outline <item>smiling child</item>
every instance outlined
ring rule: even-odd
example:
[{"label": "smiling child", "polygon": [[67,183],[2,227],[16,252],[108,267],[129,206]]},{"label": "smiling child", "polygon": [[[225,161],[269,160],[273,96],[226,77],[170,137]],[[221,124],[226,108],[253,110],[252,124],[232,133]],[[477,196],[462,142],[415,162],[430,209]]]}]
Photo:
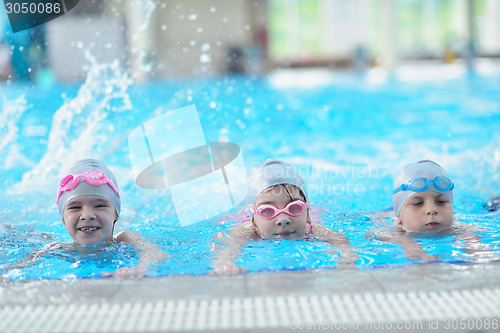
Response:
[{"label": "smiling child", "polygon": [[309,205],[305,183],[300,175],[288,164],[281,161],[269,159],[256,167],[248,181],[249,191],[247,198],[248,205],[246,207],[252,212],[250,220],[232,228],[226,237],[221,232],[216,236],[220,241],[221,245],[216,252],[215,258],[212,262],[213,274],[221,274],[226,275],[237,274],[246,270],[236,265],[235,261],[241,252],[244,244],[253,240],[266,239],[277,239],[296,240],[300,239],[324,241],[341,254],[335,261],[344,264],[352,264],[359,259],[352,249],[346,237],[312,221],[309,214]]}]

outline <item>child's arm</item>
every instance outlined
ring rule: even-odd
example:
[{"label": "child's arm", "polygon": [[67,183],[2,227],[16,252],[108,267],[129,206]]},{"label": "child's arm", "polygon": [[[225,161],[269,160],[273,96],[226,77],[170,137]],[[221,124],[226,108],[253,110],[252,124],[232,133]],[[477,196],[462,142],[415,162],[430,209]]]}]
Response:
[{"label": "child's arm", "polygon": [[481,242],[481,237],[475,233],[472,225],[464,223],[460,223],[457,229],[455,241],[462,241],[465,246],[463,249],[465,252],[477,258],[485,257],[489,257],[495,253],[486,247],[488,246]]},{"label": "child's arm", "polygon": [[[32,252],[25,258],[18,263],[8,266],[0,267],[0,270],[3,271],[2,275],[13,269],[18,269],[28,267],[36,264],[41,261],[41,258],[47,254],[47,252],[60,249],[64,246],[60,243],[52,243],[46,245],[42,248]],[[2,280],[2,277],[0,277],[0,280]]]},{"label": "child's arm", "polygon": [[213,244],[212,249],[215,253],[215,257],[211,263],[213,270],[210,274],[213,275],[236,275],[245,271],[247,269],[236,265],[236,260],[242,251],[243,245],[251,240],[254,233],[252,223],[245,223],[245,224],[237,226],[229,230],[229,233],[226,237],[221,231],[214,236],[217,241],[218,242]]},{"label": "child's arm", "polygon": [[313,223],[313,233],[317,238],[318,240],[323,241],[330,245],[340,253],[340,258],[336,259],[337,264],[353,264],[360,259],[354,251],[350,244],[349,240],[346,236],[339,233],[335,232],[324,226],[317,224]]},{"label": "child's arm", "polygon": [[155,263],[159,264],[168,257],[168,254],[163,251],[156,245],[147,241],[142,237],[136,233],[131,231],[126,230],[117,234],[115,238],[116,243],[125,242],[130,244],[141,251],[138,265],[134,267],[126,267],[118,269],[110,275],[121,277],[142,277],[144,274],[150,263]]},{"label": "child's arm", "polygon": [[386,228],[381,228],[374,232],[374,236],[379,240],[396,244],[401,245],[406,254],[407,259],[411,261],[417,260],[421,260],[423,262],[428,262],[437,261],[441,259],[441,257],[433,255],[428,254],[421,246],[421,245],[412,239],[405,233],[401,231],[395,230],[389,230]]}]

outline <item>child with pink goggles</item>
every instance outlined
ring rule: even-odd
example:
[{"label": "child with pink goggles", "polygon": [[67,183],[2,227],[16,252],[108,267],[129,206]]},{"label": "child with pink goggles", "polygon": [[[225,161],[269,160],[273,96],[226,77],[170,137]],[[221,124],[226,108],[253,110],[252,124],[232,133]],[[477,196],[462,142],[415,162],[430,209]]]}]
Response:
[{"label": "child with pink goggles", "polygon": [[120,196],[116,180],[111,170],[103,163],[97,160],[91,159],[86,159],[75,162],[70,168],[60,182],[56,202],[60,214],[62,217],[66,203],[75,197],[91,195],[103,197],[109,200],[115,208],[117,214],[120,215],[121,203]]},{"label": "child with pink goggles", "polygon": [[76,188],[81,181],[82,176],[84,181],[88,184],[95,186],[99,186],[107,184],[113,189],[117,196],[120,196],[118,189],[114,185],[111,179],[105,176],[104,173],[98,170],[91,170],[80,174],[70,175],[66,176],[61,180],[57,197],[56,202],[57,204],[59,201],[59,199],[62,193],[66,191],[70,191]]},{"label": "child with pink goggles", "polygon": [[277,208],[277,207],[271,204],[263,204],[257,207],[251,204],[244,207],[243,210],[247,208],[251,208],[254,212],[262,218],[267,220],[272,219],[281,213],[284,213],[291,216],[300,216],[305,209],[309,207],[308,203],[305,203],[301,200],[296,200],[289,203],[282,209]]}]

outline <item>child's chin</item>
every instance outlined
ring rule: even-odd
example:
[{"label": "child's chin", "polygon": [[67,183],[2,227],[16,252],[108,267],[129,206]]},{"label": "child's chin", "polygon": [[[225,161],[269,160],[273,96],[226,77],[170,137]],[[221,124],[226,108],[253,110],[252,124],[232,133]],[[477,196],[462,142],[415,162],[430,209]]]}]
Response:
[{"label": "child's chin", "polygon": [[93,242],[77,242],[79,246],[85,249],[97,249],[102,248],[108,245],[108,243],[103,241],[95,241]]},{"label": "child's chin", "polygon": [[449,226],[445,226],[441,225],[440,226],[432,227],[425,227],[417,231],[410,231],[412,232],[428,234],[433,234],[438,233],[449,228]]},{"label": "child's chin", "polygon": [[274,239],[280,239],[295,240],[301,238],[300,235],[297,234],[297,232],[291,232],[293,233],[281,234],[273,234],[272,237]]}]

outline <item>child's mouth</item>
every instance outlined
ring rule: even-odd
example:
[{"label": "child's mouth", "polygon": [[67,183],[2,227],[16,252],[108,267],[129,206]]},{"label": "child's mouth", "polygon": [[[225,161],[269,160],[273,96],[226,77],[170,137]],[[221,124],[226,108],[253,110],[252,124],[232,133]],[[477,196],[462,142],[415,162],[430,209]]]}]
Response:
[{"label": "child's mouth", "polygon": [[99,229],[99,227],[94,226],[91,226],[87,227],[82,227],[77,229],[79,230],[86,233],[91,233]]},{"label": "child's mouth", "polygon": [[440,223],[436,222],[429,222],[431,223],[427,223],[426,226],[435,227],[440,226]]},{"label": "child's mouth", "polygon": [[275,236],[278,237],[282,238],[287,237],[294,233],[295,232],[290,231],[286,231],[288,232],[276,233]]}]

